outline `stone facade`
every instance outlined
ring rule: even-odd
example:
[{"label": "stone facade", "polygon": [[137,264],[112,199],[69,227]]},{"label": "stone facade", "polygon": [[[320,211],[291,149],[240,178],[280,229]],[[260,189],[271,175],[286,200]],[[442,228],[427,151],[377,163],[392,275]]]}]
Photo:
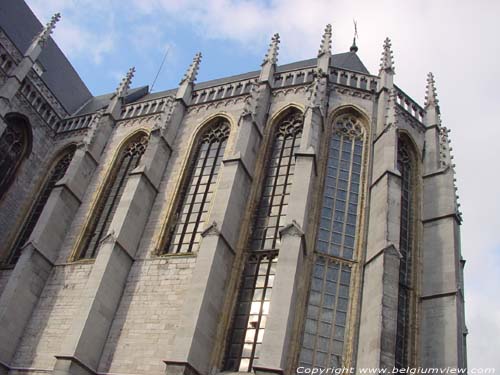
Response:
[{"label": "stone facade", "polygon": [[[426,103],[422,108],[393,83],[395,72],[389,39],[384,42],[382,62],[378,76],[369,73],[357,56],[355,44],[348,53],[331,54],[332,29],[327,25],[317,58],[281,66],[277,65],[279,34],[273,37],[260,71],[208,82],[194,84],[202,55],[196,55],[177,89],[149,95],[146,88],[130,89],[134,69],[130,70],[113,95],[88,100],[77,112],[69,113],[34,71],[36,62],[59,17],[54,17],[26,51],[19,51],[7,34],[1,34],[0,138],[15,114],[29,123],[31,146],[0,201],[0,259],[0,374],[211,374],[251,370],[259,374],[293,374],[299,365],[392,368],[402,363],[410,367],[466,367],[464,308],[459,206],[457,202],[447,129],[441,125],[433,75],[429,74]],[[272,284],[273,295],[260,308],[258,326],[246,327],[246,335],[256,327],[265,333],[247,344],[256,348],[247,368],[243,359],[233,366],[230,359],[237,328],[236,315],[242,305],[243,283],[255,253],[249,250],[249,238],[255,235],[255,213],[266,190],[264,186],[278,126],[294,113],[300,115],[300,142],[293,147],[293,172],[287,171],[289,202],[276,227],[276,267],[265,275],[267,288]],[[224,151],[196,246],[190,252],[165,252],[191,177],[201,133],[220,120],[229,126]],[[332,147],[343,147],[341,155],[356,164],[345,177],[350,184],[349,215],[333,218],[343,225],[341,256],[334,239],[328,251],[321,246],[325,212],[333,211],[328,194],[341,194],[327,187],[329,168],[333,168]],[[145,134],[149,140],[135,167],[128,170],[93,257],[81,257],[85,241],[117,172],[116,167],[132,135]],[[44,187],[55,158],[71,144],[77,147],[63,178],[54,185],[16,262],[8,262],[12,247]],[[411,179],[405,179],[400,156],[402,143],[411,149]],[[406,303],[402,301],[402,266],[411,260]],[[324,289],[336,285],[336,293]]]}]

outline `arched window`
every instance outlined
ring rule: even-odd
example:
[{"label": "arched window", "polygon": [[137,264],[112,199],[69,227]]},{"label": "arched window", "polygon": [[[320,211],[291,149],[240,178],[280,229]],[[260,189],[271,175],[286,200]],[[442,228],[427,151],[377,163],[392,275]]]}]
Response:
[{"label": "arched window", "polygon": [[0,138],[0,198],[6,193],[15,175],[16,171],[24,158],[29,154],[31,143],[31,129],[29,123],[23,116],[14,114],[5,115],[6,127]]},{"label": "arched window", "polygon": [[130,172],[139,165],[140,160],[146,149],[150,137],[141,131],[130,138],[122,149],[113,166],[97,205],[94,210],[91,222],[87,227],[82,243],[80,258],[96,258],[100,242],[106,235],[129,177]]},{"label": "arched window", "polygon": [[199,244],[205,221],[207,220],[208,211],[213,195],[230,130],[230,126],[227,120],[219,118],[206,128],[201,135],[195,147],[194,155],[191,160],[188,175],[181,190],[179,203],[175,214],[175,218],[171,224],[171,230],[168,243],[163,252],[168,253],[188,253],[196,250]]},{"label": "arched window", "polygon": [[345,114],[338,117],[334,122],[331,136],[329,142],[326,171],[323,184],[323,196],[318,230],[314,254],[314,262],[299,362],[299,366],[324,368],[329,367],[338,368],[343,366],[345,332],[349,320],[348,309],[350,293],[352,261],[354,257],[355,244],[358,239],[358,210],[361,192],[360,186],[363,170],[364,128],[356,115]]},{"label": "arched window", "polygon": [[414,184],[415,169],[414,164],[415,159],[408,139],[401,135],[398,139],[398,150],[397,165],[398,169],[401,174],[401,210],[400,233],[400,244],[399,249],[401,254],[399,274],[398,306],[397,317],[395,366],[398,368],[406,368],[408,365],[408,350],[410,339],[410,332],[411,310],[412,304],[411,300],[412,280],[413,247],[414,239]]},{"label": "arched window", "polygon": [[7,262],[9,264],[15,264],[21,255],[21,250],[23,246],[29,238],[42,212],[44,207],[47,202],[52,191],[56,184],[65,174],[73,157],[75,150],[75,146],[70,146],[53,166],[48,173],[48,177],[36,199],[34,204],[12,247],[10,255]]},{"label": "arched window", "polygon": [[295,164],[295,154],[299,147],[303,125],[303,114],[296,109],[292,109],[282,118],[276,128],[270,157],[267,162],[265,178],[260,200],[255,214],[253,230],[249,245],[249,252],[233,320],[231,337],[227,350],[224,369],[235,371],[251,371],[254,361],[259,358],[260,349],[268,315],[280,243],[279,230],[283,227],[288,205]]}]

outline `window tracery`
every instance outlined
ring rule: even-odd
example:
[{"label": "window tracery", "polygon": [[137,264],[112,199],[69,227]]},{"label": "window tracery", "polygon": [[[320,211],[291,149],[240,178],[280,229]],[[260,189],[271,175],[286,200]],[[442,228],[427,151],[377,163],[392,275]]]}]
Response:
[{"label": "window tracery", "polygon": [[26,120],[12,116],[6,116],[6,120],[7,126],[0,138],[0,197],[7,191],[21,162],[28,152],[28,146],[30,141],[29,128],[28,130],[29,125]]},{"label": "window tracery", "polygon": [[249,252],[244,271],[231,331],[230,341],[226,353],[225,370],[242,371],[247,372],[251,371],[255,360],[259,358],[262,341],[266,326],[280,244],[279,231],[284,225],[291,189],[295,165],[295,154],[299,149],[303,126],[303,114],[297,110],[292,110],[282,118],[276,128],[271,152],[266,164],[266,170],[259,204],[255,212],[253,230],[249,244]]},{"label": "window tracery", "polygon": [[119,155],[113,167],[97,205],[94,210],[92,220],[89,225],[84,236],[82,251],[79,258],[90,259],[97,257],[99,246],[101,241],[107,233],[121,197],[123,193],[131,171],[138,166],[141,159],[146,149],[150,136],[143,133],[138,133],[130,139]]},{"label": "window tracery", "polygon": [[11,253],[7,261],[8,264],[15,264],[20,257],[22,248],[29,238],[39,219],[44,207],[48,200],[50,195],[56,184],[65,174],[74,155],[76,147],[71,146],[53,167],[49,172],[49,176],[42,189],[38,195],[34,204],[12,247]]},{"label": "window tracery", "polygon": [[219,119],[204,131],[198,142],[187,179],[181,192],[181,197],[176,214],[176,218],[173,225],[169,244],[165,247],[165,252],[172,253],[187,253],[195,251],[201,239],[201,235],[206,221],[210,204],[212,200],[225,149],[230,131],[230,126],[226,119]]},{"label": "window tracery", "polygon": [[364,145],[364,127],[356,116],[346,113],[334,121],[329,143],[326,170],[323,185],[323,199],[321,208],[320,221],[316,240],[313,271],[311,279],[299,364],[304,367],[334,368],[343,367],[346,328],[349,320],[348,308],[351,291],[352,260],[355,260],[355,248],[359,224],[358,209],[361,193],[361,180],[364,169],[362,164]]},{"label": "window tracery", "polygon": [[401,255],[399,273],[398,306],[397,314],[395,366],[398,368],[403,368],[408,366],[408,349],[409,343],[411,314],[410,310],[411,306],[412,274],[414,230],[413,231],[414,215],[413,202],[414,196],[413,181],[414,171],[412,155],[408,141],[400,137],[398,141],[398,154],[397,165],[398,169],[401,174],[401,210],[400,233],[400,244],[399,248]]}]

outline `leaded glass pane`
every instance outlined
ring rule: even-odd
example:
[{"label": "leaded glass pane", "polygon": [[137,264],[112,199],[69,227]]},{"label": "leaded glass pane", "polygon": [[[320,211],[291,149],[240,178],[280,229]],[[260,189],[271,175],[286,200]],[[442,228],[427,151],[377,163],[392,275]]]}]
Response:
[{"label": "leaded glass pane", "polygon": [[75,147],[71,147],[49,172],[49,176],[37,198],[21,230],[18,235],[16,240],[12,248],[11,254],[8,260],[7,264],[15,264],[21,255],[21,250],[23,246],[29,238],[42,212],[44,207],[47,202],[52,191],[56,184],[65,174],[73,157],[75,151]]},{"label": "leaded glass pane", "polygon": [[275,271],[275,265],[277,261],[277,251],[271,252],[256,252],[250,255],[245,268],[243,281],[240,292],[234,318],[230,349],[226,357],[226,368],[233,369],[239,371],[250,371],[254,360],[259,358],[259,351],[266,325],[266,319],[268,314]]},{"label": "leaded glass pane", "polygon": [[396,340],[395,364],[397,368],[404,368],[408,366],[408,349],[410,314],[410,291],[412,286],[411,279],[413,236],[413,206],[412,165],[411,154],[408,148],[408,143],[399,138],[398,147],[398,169],[401,174],[401,211],[400,234],[400,252],[402,256],[400,261],[399,278],[398,305]]},{"label": "leaded glass pane", "polygon": [[83,250],[81,254],[80,258],[95,258],[101,241],[107,233],[129,177],[129,173],[138,166],[148,144],[149,136],[140,133],[130,140],[128,144],[121,152],[106,184],[97,206],[93,214],[93,219],[85,234]]},{"label": "leaded glass pane", "polygon": [[181,193],[181,203],[176,214],[177,220],[173,226],[169,244],[166,248],[168,253],[178,253],[191,252],[195,250],[199,244],[201,233],[204,228],[204,224],[207,218],[209,206],[214,192],[218,174],[222,161],[230,130],[230,126],[226,120],[221,120],[212,124],[203,134],[200,139],[193,159],[191,163],[191,169],[187,180],[186,185]]},{"label": "leaded glass pane", "polygon": [[309,295],[303,341],[299,366],[320,368],[328,366],[328,359],[332,354],[341,358],[343,354],[343,345],[345,329],[347,323],[346,319],[348,303],[351,273],[350,265],[344,264],[328,256],[316,255],[312,280],[312,289]]}]

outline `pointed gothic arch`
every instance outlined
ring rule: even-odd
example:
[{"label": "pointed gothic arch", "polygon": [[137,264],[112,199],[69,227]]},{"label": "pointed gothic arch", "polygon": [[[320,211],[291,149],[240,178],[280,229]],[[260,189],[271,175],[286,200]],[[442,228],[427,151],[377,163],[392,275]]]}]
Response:
[{"label": "pointed gothic arch", "polygon": [[45,181],[37,195],[35,200],[19,232],[18,233],[9,253],[6,263],[9,265],[15,264],[20,257],[23,247],[33,231],[39,219],[53,189],[61,178],[63,178],[75,153],[76,147],[74,144],[66,147],[55,157],[47,174]]},{"label": "pointed gothic arch", "polygon": [[187,172],[183,178],[177,195],[175,211],[168,224],[168,232],[166,244],[163,248],[162,253],[190,253],[196,251],[201,240],[201,234],[204,228],[204,224],[208,218],[208,213],[216,186],[231,128],[229,120],[225,117],[218,115],[211,119],[198,130],[188,158]]},{"label": "pointed gothic arch", "polygon": [[116,155],[96,204],[93,208],[89,221],[85,227],[79,246],[77,259],[92,259],[97,256],[100,243],[107,233],[131,172],[134,169],[138,166],[147,146],[149,139],[149,134],[141,130],[131,135],[123,142]]},{"label": "pointed gothic arch", "polygon": [[30,123],[26,116],[18,113],[10,113],[5,116],[6,127],[0,138],[0,199],[7,192],[14,179],[16,173],[24,159],[31,153],[32,141],[32,131]]},{"label": "pointed gothic arch", "polygon": [[259,358],[262,341],[265,330],[278,258],[280,243],[279,231],[283,228],[288,206],[295,166],[295,153],[299,150],[303,127],[303,112],[295,106],[289,106],[278,112],[270,123],[269,151],[263,161],[264,167],[264,172],[258,204],[254,212],[252,231],[248,239],[246,264],[243,272],[238,300],[234,312],[230,336],[227,346],[224,364],[224,370],[251,372],[255,360]]},{"label": "pointed gothic arch", "polygon": [[346,366],[346,349],[349,344],[346,340],[351,322],[356,317],[351,313],[353,296],[357,293],[352,288],[355,283],[356,272],[353,268],[353,261],[359,261],[362,238],[359,234],[362,223],[362,208],[365,192],[367,145],[369,130],[368,117],[354,106],[349,105],[335,109],[330,116],[330,125],[327,135],[326,157],[323,166],[321,189],[322,193],[313,259],[312,269],[302,334],[302,340],[299,357],[299,365],[308,368],[338,368]]}]

